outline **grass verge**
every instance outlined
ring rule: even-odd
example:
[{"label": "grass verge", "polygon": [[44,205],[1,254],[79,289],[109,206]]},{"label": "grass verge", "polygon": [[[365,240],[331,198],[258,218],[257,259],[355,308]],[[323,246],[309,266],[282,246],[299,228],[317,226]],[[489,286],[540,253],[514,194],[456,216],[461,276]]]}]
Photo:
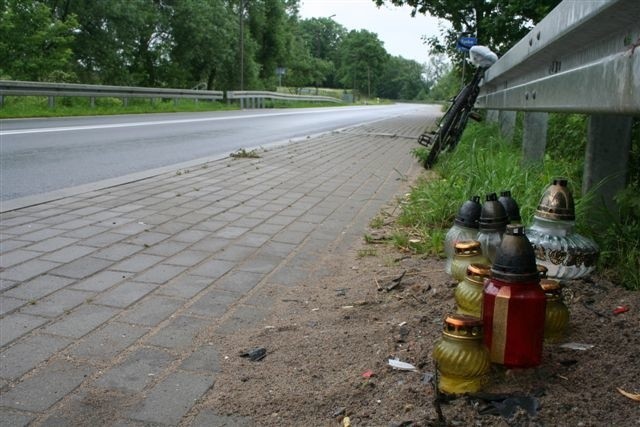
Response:
[{"label": "grass verge", "polygon": [[[125,106],[120,98],[95,98],[95,105],[91,107],[89,98],[75,97],[57,97],[53,108],[48,107],[48,97],[28,96],[21,97],[7,96],[4,101],[4,105],[0,110],[0,118],[64,117],[69,116],[82,116],[155,113],[192,112],[230,110],[239,110],[239,104],[220,101],[198,101],[186,99],[171,100],[167,99],[152,101],[148,99],[131,98]],[[327,102],[293,101],[266,101],[266,108],[299,108],[337,106],[345,105]]]}]

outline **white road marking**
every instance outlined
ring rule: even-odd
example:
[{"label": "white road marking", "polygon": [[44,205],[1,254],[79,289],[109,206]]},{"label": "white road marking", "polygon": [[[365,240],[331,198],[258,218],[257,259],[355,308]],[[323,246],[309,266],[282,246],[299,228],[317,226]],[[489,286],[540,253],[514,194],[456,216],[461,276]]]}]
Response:
[{"label": "white road marking", "polygon": [[[236,116],[214,117],[186,119],[181,119],[162,121],[149,121],[95,125],[86,125],[74,126],[41,128],[23,129],[0,131],[0,136],[10,135],[33,134],[41,133],[62,132],[104,129],[134,127],[160,125],[166,125],[190,123],[227,120],[247,119],[251,118],[279,116],[324,113],[334,112],[338,110],[332,108],[325,110],[316,110],[295,111],[272,113],[244,115]],[[368,108],[370,107],[359,107],[351,108],[347,107],[350,111]]]}]

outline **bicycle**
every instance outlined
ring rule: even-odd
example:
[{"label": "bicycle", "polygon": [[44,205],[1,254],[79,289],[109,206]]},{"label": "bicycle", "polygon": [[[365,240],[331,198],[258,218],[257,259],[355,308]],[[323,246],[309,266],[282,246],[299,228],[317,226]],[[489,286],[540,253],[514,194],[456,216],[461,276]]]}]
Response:
[{"label": "bicycle", "polygon": [[471,62],[478,67],[470,83],[464,86],[453,100],[450,106],[438,123],[435,131],[422,133],[418,139],[418,143],[429,150],[423,162],[425,168],[430,168],[435,164],[440,153],[444,151],[454,149],[461,137],[469,118],[479,120],[480,116],[472,111],[479,92],[479,85],[487,69],[497,61],[497,55],[484,46],[473,46],[469,52]]}]

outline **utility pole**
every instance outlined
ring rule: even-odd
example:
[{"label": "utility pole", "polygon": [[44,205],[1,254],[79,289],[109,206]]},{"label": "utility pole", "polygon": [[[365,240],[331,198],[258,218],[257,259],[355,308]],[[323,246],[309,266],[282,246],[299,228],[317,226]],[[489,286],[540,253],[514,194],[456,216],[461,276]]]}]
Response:
[{"label": "utility pole", "polygon": [[239,17],[240,41],[240,91],[244,91],[244,0],[240,0]]}]

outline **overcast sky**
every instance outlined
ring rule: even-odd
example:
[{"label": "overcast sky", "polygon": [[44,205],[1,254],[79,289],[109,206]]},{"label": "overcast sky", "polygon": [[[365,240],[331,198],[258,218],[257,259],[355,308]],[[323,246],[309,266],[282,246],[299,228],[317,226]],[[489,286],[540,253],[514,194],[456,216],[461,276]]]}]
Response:
[{"label": "overcast sky", "polygon": [[332,19],[344,26],[349,30],[359,30],[364,29],[377,34],[379,39],[384,42],[384,46],[388,53],[423,63],[428,62],[428,55],[427,46],[421,41],[421,36],[425,35],[429,36],[438,35],[438,19],[429,16],[421,15],[411,18],[411,7],[397,7],[389,4],[377,9],[373,0],[300,0],[300,16],[304,19],[315,17],[329,17],[333,15]]}]

